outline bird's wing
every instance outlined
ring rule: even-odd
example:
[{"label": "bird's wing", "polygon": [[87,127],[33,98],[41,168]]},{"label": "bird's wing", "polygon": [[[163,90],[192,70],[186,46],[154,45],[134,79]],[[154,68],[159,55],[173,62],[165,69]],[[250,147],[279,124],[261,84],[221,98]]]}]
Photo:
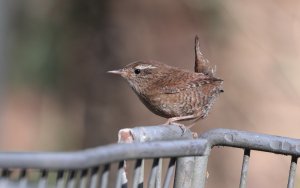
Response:
[{"label": "bird's wing", "polygon": [[218,86],[222,84],[223,80],[218,78],[212,77],[198,77],[191,80],[187,82],[186,81],[180,82],[176,84],[164,86],[162,89],[162,93],[166,94],[170,94],[179,93],[179,92],[193,88],[202,87],[208,85],[214,85]]}]

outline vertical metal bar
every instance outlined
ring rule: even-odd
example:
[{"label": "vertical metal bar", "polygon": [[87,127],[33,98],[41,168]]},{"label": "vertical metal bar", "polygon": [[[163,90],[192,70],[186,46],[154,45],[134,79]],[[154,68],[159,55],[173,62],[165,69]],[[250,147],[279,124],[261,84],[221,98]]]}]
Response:
[{"label": "vertical metal bar", "polygon": [[95,188],[99,187],[99,167],[93,167],[91,170],[91,181],[90,186],[91,188]]},{"label": "vertical metal bar", "polygon": [[0,182],[0,186],[1,188],[4,187],[2,188],[9,187],[8,185],[9,171],[8,169],[2,169],[1,174]]},{"label": "vertical metal bar", "polygon": [[91,182],[91,178],[92,168],[88,168],[90,169],[87,169],[86,180],[86,187],[84,188],[90,188]]},{"label": "vertical metal bar", "polygon": [[73,170],[69,171],[69,172],[67,180],[67,188],[75,188],[76,186],[76,171],[74,170]]},{"label": "vertical metal bar", "polygon": [[195,157],[181,157],[183,158],[178,158],[176,164],[177,164],[176,167],[175,173],[174,186],[175,188],[190,187],[192,186],[192,179],[194,171],[193,171],[195,164]]},{"label": "vertical metal bar", "polygon": [[142,159],[137,159],[136,162],[134,171],[133,184],[133,188],[143,188],[144,174],[144,160]]},{"label": "vertical metal bar", "polygon": [[48,171],[46,170],[41,170],[40,172],[40,176],[38,184],[38,188],[46,188],[47,187],[47,183]]},{"label": "vertical metal bar", "polygon": [[108,186],[108,181],[110,168],[110,164],[106,164],[106,166],[105,164],[101,175],[101,188],[107,188]]},{"label": "vertical metal bar", "polygon": [[241,172],[240,183],[239,187],[242,188],[246,188],[247,179],[248,171],[250,156],[250,149],[245,149],[244,152],[243,161],[242,168]]},{"label": "vertical metal bar", "polygon": [[80,188],[84,188],[88,187],[88,171],[89,170],[85,169],[81,171],[80,178]]},{"label": "vertical metal bar", "polygon": [[194,171],[192,181],[192,188],[203,188],[205,187],[205,183],[207,178],[207,170],[208,156],[198,156],[200,157],[195,157]]},{"label": "vertical metal bar", "polygon": [[290,167],[288,182],[287,188],[293,188],[295,183],[295,179],[297,164],[298,157],[294,156],[292,156]]},{"label": "vertical metal bar", "polygon": [[150,175],[148,182],[148,188],[153,188],[160,187],[161,181],[161,173],[162,159],[158,158],[155,158],[153,161],[153,163]]},{"label": "vertical metal bar", "polygon": [[156,177],[156,182],[155,180],[156,184],[155,182],[156,186],[154,187],[159,188],[161,188],[161,183],[162,169],[162,163],[163,159],[161,158],[160,157],[158,163],[159,161],[158,166]]},{"label": "vertical metal bar", "polygon": [[166,174],[165,180],[163,186],[163,188],[169,188],[170,186],[171,180],[174,173],[174,170],[176,162],[176,158],[171,158],[169,162],[168,168]]},{"label": "vertical metal bar", "polygon": [[19,187],[22,188],[26,188],[28,183],[27,176],[26,178],[27,173],[26,169],[22,169],[20,173],[19,179],[20,177],[19,183]]},{"label": "vertical metal bar", "polygon": [[56,183],[56,187],[59,188],[64,188],[64,177],[63,179],[64,171],[62,170],[58,170],[60,171],[57,171]]},{"label": "vertical metal bar", "polygon": [[119,162],[119,164],[117,177],[116,184],[116,188],[126,188],[128,187],[127,183],[128,183],[125,170],[125,161],[123,161]]},{"label": "vertical metal bar", "polygon": [[148,182],[148,188],[155,188],[155,181],[158,167],[158,163],[159,159],[158,158],[154,158],[156,159],[153,159],[153,162],[151,170],[150,175]]}]

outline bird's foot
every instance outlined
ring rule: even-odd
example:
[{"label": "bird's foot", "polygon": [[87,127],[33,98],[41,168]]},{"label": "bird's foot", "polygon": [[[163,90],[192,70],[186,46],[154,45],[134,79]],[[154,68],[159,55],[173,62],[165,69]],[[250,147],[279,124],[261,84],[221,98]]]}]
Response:
[{"label": "bird's foot", "polygon": [[169,119],[168,119],[166,123],[163,125],[175,125],[179,127],[182,131],[181,137],[182,136],[186,133],[187,129],[185,125],[177,122],[173,120],[175,119],[171,118]]}]

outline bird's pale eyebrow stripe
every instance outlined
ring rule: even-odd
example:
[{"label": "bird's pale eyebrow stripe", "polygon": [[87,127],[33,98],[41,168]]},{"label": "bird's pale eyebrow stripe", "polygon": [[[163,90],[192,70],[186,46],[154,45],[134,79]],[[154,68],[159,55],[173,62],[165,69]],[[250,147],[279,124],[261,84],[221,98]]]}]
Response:
[{"label": "bird's pale eyebrow stripe", "polygon": [[142,69],[140,70],[147,69],[153,69],[158,68],[156,66],[152,65],[144,64],[142,64],[135,67],[137,69]]}]

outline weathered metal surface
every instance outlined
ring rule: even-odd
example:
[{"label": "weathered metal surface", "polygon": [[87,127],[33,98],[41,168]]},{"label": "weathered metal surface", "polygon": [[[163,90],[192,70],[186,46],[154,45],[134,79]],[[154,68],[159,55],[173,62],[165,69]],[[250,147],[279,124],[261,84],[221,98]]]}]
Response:
[{"label": "weathered metal surface", "polygon": [[75,152],[59,152],[47,153],[49,152],[33,153],[9,152],[0,154],[0,168],[26,168],[49,169],[82,169],[92,167],[97,165],[125,160],[141,158],[175,157],[180,156],[201,155],[205,155],[207,145],[207,141],[202,139],[196,140],[163,141],[145,143],[123,144],[116,144]]},{"label": "weathered metal surface", "polygon": [[[118,143],[141,143],[157,141],[180,140],[193,139],[193,133],[188,129],[183,132],[182,128],[177,125],[161,125],[159,126],[154,126],[140,127],[121,129],[118,135]],[[154,161],[151,171],[148,183],[149,188],[161,187],[162,169],[162,159],[156,158]],[[178,177],[182,176],[188,172],[193,171],[193,166],[184,165],[186,158],[178,158],[177,164],[181,167],[179,172],[176,167]],[[139,173],[140,177],[138,177],[135,172],[133,183],[133,187],[139,186],[143,187],[143,173]],[[179,181],[176,181],[175,186],[178,184],[183,184]],[[141,165],[140,169],[143,169],[143,165]],[[138,179],[141,181],[137,184]]]},{"label": "weathered metal surface", "polygon": [[174,188],[192,187],[192,184],[193,170],[195,166],[195,157],[193,156],[194,157],[189,157],[179,158],[176,163],[175,180],[174,179],[175,184]]},{"label": "weathered metal surface", "polygon": [[289,155],[300,156],[300,140],[291,138],[252,133],[243,131],[239,131],[224,129],[215,129],[200,135],[199,139],[195,140],[164,141],[143,143],[123,144],[115,144],[74,152],[55,152],[51,153],[45,152],[36,153],[12,152],[6,152],[0,153],[0,168],[27,168],[50,169],[81,169],[122,160],[142,158],[171,157],[202,155],[208,155],[209,153],[207,149],[214,146],[227,146],[243,148],[247,148],[253,150],[257,150]]},{"label": "weathered metal surface", "polygon": [[271,135],[255,133],[250,132],[233,130],[227,129],[215,129],[204,133],[198,137],[208,141],[208,143],[211,147],[216,146],[226,146],[242,148],[247,148],[252,150],[256,150],[270,152],[279,154],[288,155],[300,156],[300,139],[296,139],[285,137]]},{"label": "weathered metal surface", "polygon": [[136,143],[147,142],[158,141],[179,140],[184,140],[191,139],[193,138],[193,134],[188,128],[184,133],[183,130],[177,125],[159,125],[157,126],[136,127],[135,128],[129,129],[124,129],[120,130],[119,134],[119,138],[125,138],[125,140],[132,140],[132,142],[138,142]]},{"label": "weathered metal surface", "polygon": [[204,155],[206,156],[195,157],[195,165],[193,171],[194,171],[192,179],[192,188],[201,188],[205,187],[205,183],[207,178],[207,168],[208,160],[209,156]]},{"label": "weathered metal surface", "polygon": [[[250,150],[256,150],[292,156],[288,182],[288,188],[294,187],[297,163],[297,160],[300,155],[300,140],[284,137],[233,130],[225,129],[215,129],[202,134],[196,139],[192,139],[192,134],[189,130],[182,134],[182,130],[177,125],[165,126],[140,127],[126,130],[120,136],[130,141],[123,144],[115,144],[74,152],[54,152],[24,153],[18,152],[0,153],[0,168],[1,172],[0,183],[0,187],[6,186],[10,183],[9,179],[10,169],[23,169],[20,174],[18,185],[25,187],[28,185],[26,174],[31,169],[38,169],[41,174],[40,178],[38,182],[39,187],[45,187],[50,170],[57,173],[57,184],[61,187],[65,186],[69,188],[78,186],[78,183],[82,185],[87,186],[92,185],[92,187],[99,185],[104,188],[109,186],[109,182],[110,164],[114,162],[120,162],[126,160],[138,160],[159,158],[170,157],[172,158],[164,183],[165,188],[171,185],[172,173],[175,167],[175,159],[178,159],[176,165],[176,172],[174,186],[177,187],[188,185],[188,187],[204,187],[206,178],[206,169],[209,156],[211,149],[215,146],[225,146],[241,148],[245,149],[244,158],[241,175],[240,187],[246,187],[246,180],[250,155]],[[141,162],[135,170],[135,180],[133,182],[136,187],[142,187],[144,179],[140,175],[144,172]],[[121,186],[125,187],[124,181],[124,166],[120,166],[117,178],[117,187]],[[77,183],[76,176],[80,175],[85,169],[89,171],[89,176],[80,176]],[[160,186],[161,179],[155,181],[155,187]],[[105,168],[100,173],[98,167],[100,164]],[[65,183],[62,175],[68,175]],[[157,168],[156,174],[161,174]],[[155,177],[161,178],[162,176]]]}]

